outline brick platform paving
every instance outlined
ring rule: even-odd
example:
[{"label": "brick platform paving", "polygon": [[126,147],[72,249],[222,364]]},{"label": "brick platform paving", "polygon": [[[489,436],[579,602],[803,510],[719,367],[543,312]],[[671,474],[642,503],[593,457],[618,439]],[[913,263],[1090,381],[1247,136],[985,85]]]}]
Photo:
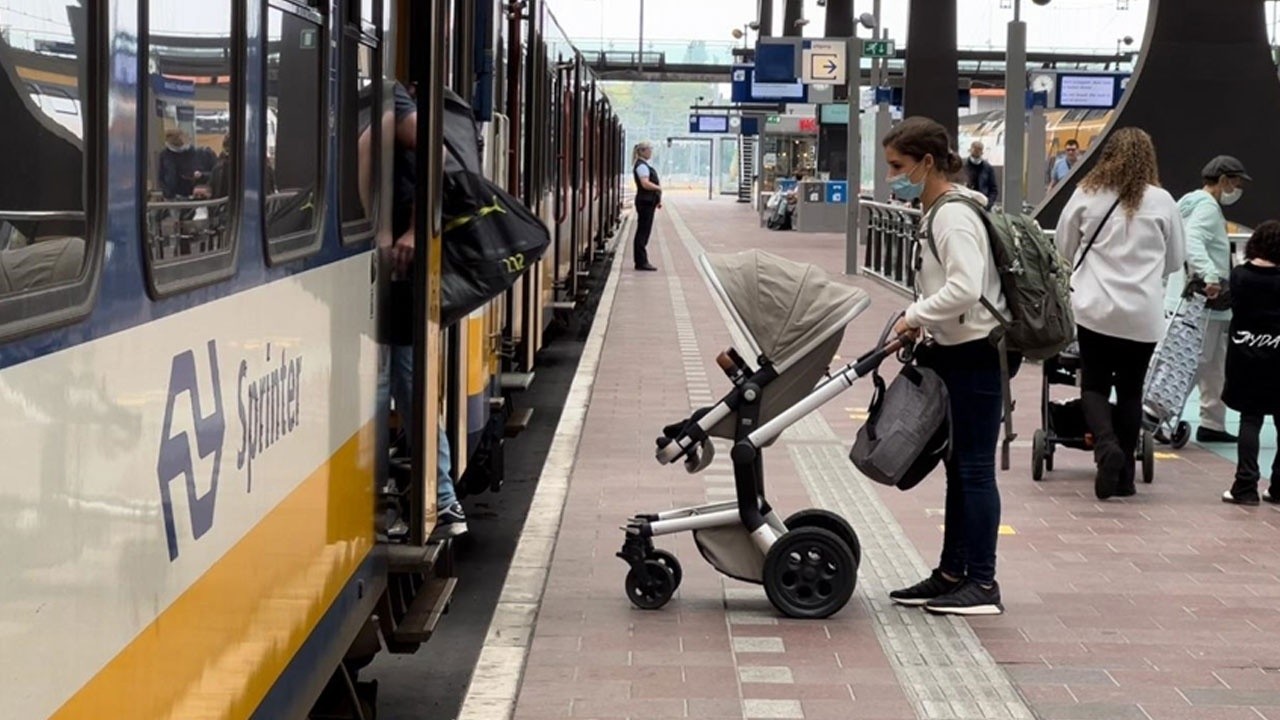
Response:
[{"label": "brick platform paving", "polygon": [[[812,505],[845,508],[867,547],[857,593],[846,609],[824,622],[779,618],[757,587],[724,579],[702,561],[687,533],[657,540],[684,561],[685,581],[668,607],[652,613],[633,609],[622,591],[626,565],[615,557],[627,516],[733,497],[727,452],[697,477],[653,462],[653,439],[661,428],[729,388],[712,358],[733,340],[696,266],[693,251],[728,252],[757,247],[838,272],[843,265],[843,237],[763,231],[749,205],[675,197],[656,223],[650,254],[662,271],[637,274],[625,260],[514,713],[515,718],[1007,718],[1280,719],[1280,513],[1274,507],[1238,508],[1217,501],[1234,468],[1227,460],[1194,446],[1160,454],[1154,484],[1140,487],[1138,497],[1101,503],[1093,499],[1090,457],[1064,448],[1044,483],[1031,482],[1029,440],[1038,420],[1039,366],[1029,365],[1016,380],[1018,442],[1011,470],[1000,475],[1005,517],[998,558],[1007,614],[968,621],[932,618],[888,606],[879,587],[932,565],[941,542],[943,480],[940,473],[909,494],[874,486],[847,469],[828,477],[865,416],[869,382],[852,388],[765,452],[769,499],[784,513]],[[883,321],[906,298],[865,278],[852,279],[872,296],[873,307],[851,324],[839,355],[848,360],[873,344]]]}]

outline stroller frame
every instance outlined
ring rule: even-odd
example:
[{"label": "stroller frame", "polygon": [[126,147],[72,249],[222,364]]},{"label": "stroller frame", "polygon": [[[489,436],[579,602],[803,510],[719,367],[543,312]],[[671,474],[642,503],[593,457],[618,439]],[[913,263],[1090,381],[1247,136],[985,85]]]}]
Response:
[{"label": "stroller frame", "polygon": [[[1088,434],[1080,437],[1060,435],[1054,424],[1051,412],[1051,389],[1053,385],[1060,385],[1078,387],[1080,369],[1078,353],[1074,354],[1074,361],[1066,362],[1062,356],[1070,354],[1065,351],[1043,361],[1040,410],[1042,426],[1034,432],[1032,443],[1032,479],[1038,482],[1043,480],[1045,471],[1053,471],[1056,446],[1060,445],[1074,449],[1088,451],[1093,447],[1092,436]],[[1154,439],[1151,431],[1144,423],[1136,450],[1136,459],[1142,463],[1142,481],[1148,485],[1154,481]]]},{"label": "stroller frame", "polygon": [[[698,542],[703,555],[720,573],[749,582],[763,584],[770,601],[782,612],[793,617],[824,618],[841,609],[853,593],[861,550],[856,533],[840,515],[819,509],[801,510],[783,521],[765,497],[763,450],[788,428],[847,389],[899,349],[900,342],[891,342],[826,375],[806,396],[760,425],[761,404],[771,383],[806,356],[831,340],[831,335],[816,338],[782,362],[775,363],[747,336],[759,367],[752,369],[731,346],[716,359],[735,387],[715,405],[696,410],[688,419],[666,427],[656,442],[656,458],[663,466],[682,459],[689,474],[703,471],[715,457],[710,432],[719,423],[736,414],[733,433],[734,500],[635,515],[625,525],[625,541],[617,555],[630,565],[626,583],[628,598],[639,607],[653,610],[666,604],[678,586],[683,573],[673,554],[654,547],[653,538],[683,532],[724,532],[732,551],[720,553]],[[807,578],[813,568],[796,566],[812,552],[819,556],[828,578]],[[839,332],[871,303],[864,296],[841,317]],[[724,304],[741,328],[742,320],[730,302]],[[715,288],[724,294],[714,273],[707,273]],[[750,558],[751,547],[759,556]]]}]

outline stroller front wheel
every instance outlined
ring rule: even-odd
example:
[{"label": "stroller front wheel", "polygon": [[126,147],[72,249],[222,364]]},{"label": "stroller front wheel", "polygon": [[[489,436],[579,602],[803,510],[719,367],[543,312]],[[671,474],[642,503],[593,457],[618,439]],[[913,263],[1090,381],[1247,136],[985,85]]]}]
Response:
[{"label": "stroller front wheel", "polygon": [[1035,481],[1042,481],[1048,460],[1047,451],[1047,438],[1044,430],[1038,428],[1033,435],[1032,448],[1032,479]]},{"label": "stroller front wheel", "polygon": [[674,585],[673,589],[678,589],[682,581],[682,568],[677,558],[671,553],[667,551],[659,549],[655,549],[646,559],[657,562],[667,568],[671,573]]},{"label": "stroller front wheel", "polygon": [[825,618],[841,610],[851,597],[856,583],[857,563],[851,550],[841,538],[831,531],[816,527],[799,527],[786,533],[773,544],[765,558],[763,574],[763,584],[770,602],[782,613],[793,618],[816,619]]},{"label": "stroller front wheel", "polygon": [[659,609],[669,602],[675,591],[676,583],[672,570],[657,560],[646,560],[640,568],[632,568],[628,573],[625,580],[626,592],[632,604],[641,609],[650,610]]}]

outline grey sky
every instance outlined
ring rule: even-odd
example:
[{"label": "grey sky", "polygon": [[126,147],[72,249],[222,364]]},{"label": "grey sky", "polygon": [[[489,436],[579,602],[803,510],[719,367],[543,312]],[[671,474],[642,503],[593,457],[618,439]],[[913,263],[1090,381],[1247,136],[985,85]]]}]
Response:
[{"label": "grey sky", "polygon": [[[1129,35],[1139,44],[1146,24],[1147,0],[1128,0],[1129,10],[1117,10],[1117,0],[1054,0],[1045,8],[1025,0],[1022,11],[1028,26],[1028,46],[1037,49],[1087,49],[1115,51],[1117,39]],[[656,40],[700,40],[732,42],[731,31],[754,19],[756,0],[645,0],[645,38]],[[570,39],[636,39],[641,0],[549,0],[549,4]],[[958,44],[967,48],[1004,48],[1007,22],[1012,18],[1012,9],[1001,9],[1002,0],[959,0]],[[908,0],[882,0],[883,24],[900,43],[905,42]],[[824,9],[817,6],[816,0],[806,0],[807,36],[821,36]],[[871,12],[873,0],[855,0],[855,13]],[[1269,33],[1274,22],[1275,3],[1268,3]],[[776,12],[780,17],[783,0],[775,0]]]}]

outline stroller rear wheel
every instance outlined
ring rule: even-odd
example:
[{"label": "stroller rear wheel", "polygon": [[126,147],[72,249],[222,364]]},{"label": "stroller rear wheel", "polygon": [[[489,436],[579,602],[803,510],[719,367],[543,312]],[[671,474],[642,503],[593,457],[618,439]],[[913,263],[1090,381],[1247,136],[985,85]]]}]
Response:
[{"label": "stroller rear wheel", "polygon": [[1032,479],[1035,481],[1042,481],[1048,460],[1046,432],[1042,429],[1039,429],[1034,432],[1032,443]]},{"label": "stroller rear wheel", "polygon": [[1141,455],[1143,482],[1149,484],[1153,482],[1154,478],[1154,438],[1152,433],[1148,431],[1142,431],[1140,454]]},{"label": "stroller rear wheel", "polygon": [[682,581],[683,574],[681,565],[676,557],[671,553],[667,551],[659,549],[655,549],[648,555],[647,560],[656,561],[665,567],[671,572],[674,584],[674,589],[678,589]]},{"label": "stroller rear wheel", "polygon": [[764,560],[763,585],[772,604],[785,615],[796,618],[817,619],[828,617],[843,608],[851,597],[856,583],[857,563],[851,549],[837,534],[819,527],[799,527],[786,533],[773,544]]},{"label": "stroller rear wheel", "polygon": [[625,580],[626,592],[632,604],[641,609],[652,610],[660,608],[667,604],[675,592],[676,584],[674,575],[670,568],[656,560],[646,560],[641,569],[633,568],[628,572]]},{"label": "stroller rear wheel", "polygon": [[861,547],[859,538],[850,524],[841,516],[833,512],[818,508],[810,508],[795,512],[783,522],[789,531],[802,527],[814,527],[827,530],[835,534],[843,540],[851,550],[855,560],[855,564],[860,566],[861,556]]}]

